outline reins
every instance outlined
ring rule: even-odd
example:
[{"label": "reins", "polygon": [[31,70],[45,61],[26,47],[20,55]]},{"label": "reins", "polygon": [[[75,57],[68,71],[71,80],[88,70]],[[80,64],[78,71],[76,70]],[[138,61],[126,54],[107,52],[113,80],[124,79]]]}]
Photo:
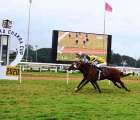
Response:
[{"label": "reins", "polygon": [[90,69],[87,71],[89,72],[93,66],[94,65],[90,65]]},{"label": "reins", "polygon": [[[92,69],[93,65],[90,65],[90,67],[87,73]],[[81,66],[82,62],[81,61],[77,68],[79,68]]]},{"label": "reins", "polygon": [[80,62],[80,65],[79,63],[78,68],[80,67],[82,62]]}]

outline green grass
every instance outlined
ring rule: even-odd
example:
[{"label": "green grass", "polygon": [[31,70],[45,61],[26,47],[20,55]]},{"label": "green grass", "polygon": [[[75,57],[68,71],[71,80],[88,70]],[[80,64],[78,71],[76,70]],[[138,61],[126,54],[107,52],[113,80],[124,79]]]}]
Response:
[{"label": "green grass", "polygon": [[[127,92],[123,89],[119,89],[115,87],[112,83],[109,86],[107,82],[98,82],[98,83],[102,91],[100,95],[96,89],[95,91],[90,83],[81,89],[78,93],[73,93],[74,89],[80,81],[78,80],[70,80],[68,85],[66,81],[58,80],[43,80],[22,80],[22,83],[20,84],[16,81],[10,81],[0,80],[0,120],[133,120],[140,120],[139,115],[140,107],[140,93],[139,89],[140,87],[140,83],[126,82],[125,84],[132,92]],[[40,72],[42,73],[36,72],[23,72],[23,75],[30,75],[31,77],[35,75],[42,76],[46,75],[59,77],[60,76],[66,76],[66,73],[62,73],[46,72]],[[81,77],[81,74],[71,74],[70,77]]]}]

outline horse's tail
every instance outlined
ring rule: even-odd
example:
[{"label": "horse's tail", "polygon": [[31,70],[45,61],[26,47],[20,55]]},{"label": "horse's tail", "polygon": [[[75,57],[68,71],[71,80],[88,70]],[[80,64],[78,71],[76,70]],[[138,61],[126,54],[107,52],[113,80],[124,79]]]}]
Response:
[{"label": "horse's tail", "polygon": [[123,77],[125,77],[131,75],[131,73],[125,74],[122,72],[120,72],[120,76]]}]

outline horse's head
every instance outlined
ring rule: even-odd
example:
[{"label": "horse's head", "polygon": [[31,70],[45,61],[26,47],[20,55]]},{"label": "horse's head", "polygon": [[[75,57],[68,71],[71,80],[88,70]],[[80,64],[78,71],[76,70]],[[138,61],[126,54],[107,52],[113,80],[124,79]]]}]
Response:
[{"label": "horse's head", "polygon": [[90,64],[82,62],[83,61],[78,61],[80,62],[73,62],[69,68],[68,67],[68,71],[73,70],[83,70],[81,71],[85,70],[84,71],[88,70],[91,66]]},{"label": "horse's head", "polygon": [[78,62],[73,62],[69,68],[68,67],[68,71],[72,70],[76,70],[77,68],[77,66]]},{"label": "horse's head", "polygon": [[81,66],[82,63],[83,65],[83,62],[79,61],[80,62],[76,61],[78,62],[73,62],[69,68],[68,67],[69,72],[71,70],[77,70],[78,69],[79,70]]}]

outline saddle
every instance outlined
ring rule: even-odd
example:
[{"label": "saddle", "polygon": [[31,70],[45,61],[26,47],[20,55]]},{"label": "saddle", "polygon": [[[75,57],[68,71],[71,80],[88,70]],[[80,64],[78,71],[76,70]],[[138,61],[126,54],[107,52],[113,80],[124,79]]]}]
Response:
[{"label": "saddle", "polygon": [[104,67],[97,67],[96,65],[96,67],[100,72],[101,70],[101,75],[102,73],[105,77],[106,73],[106,69],[108,68]]},{"label": "saddle", "polygon": [[102,71],[106,73],[107,69],[106,67],[101,67]]}]

